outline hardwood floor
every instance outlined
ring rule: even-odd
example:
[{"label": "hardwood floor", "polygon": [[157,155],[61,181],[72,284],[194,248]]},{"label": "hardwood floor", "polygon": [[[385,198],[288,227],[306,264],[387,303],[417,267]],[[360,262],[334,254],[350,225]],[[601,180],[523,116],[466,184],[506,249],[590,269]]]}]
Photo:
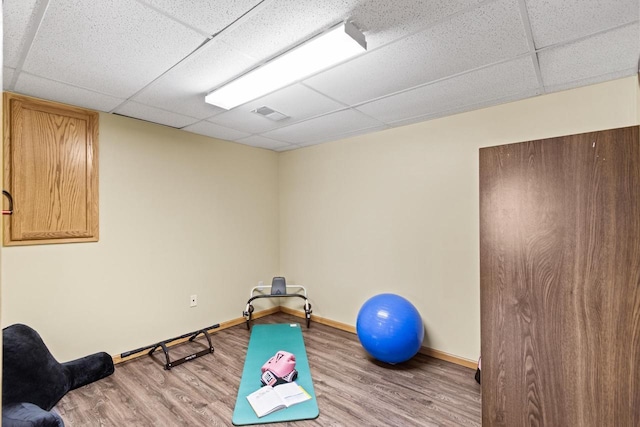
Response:
[{"label": "hardwood floor", "polygon": [[[302,328],[320,413],[318,419],[279,425],[312,426],[481,426],[480,386],[474,381],[474,370],[419,354],[407,363],[392,366],[372,360],[361,347],[356,335],[312,322],[310,329]],[[250,333],[243,324],[211,334],[215,352],[185,363],[167,371],[163,369],[164,358],[160,350],[155,357],[144,356],[118,365],[112,376],[68,393],[55,408],[62,417],[67,427],[80,426],[230,426]],[[187,355],[207,346],[197,341],[172,347],[170,351],[172,359]],[[278,313],[257,320],[253,323],[304,323],[302,319],[283,313]]]}]

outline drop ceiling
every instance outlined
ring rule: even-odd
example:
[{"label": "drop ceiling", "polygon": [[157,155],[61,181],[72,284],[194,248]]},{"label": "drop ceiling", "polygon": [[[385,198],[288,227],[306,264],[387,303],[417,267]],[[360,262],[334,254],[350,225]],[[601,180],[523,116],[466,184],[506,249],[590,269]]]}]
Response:
[{"label": "drop ceiling", "polygon": [[[576,87],[637,74],[640,55],[640,0],[205,0],[200,1],[156,0],[3,0],[3,89],[148,121],[199,134],[278,151],[289,150]],[[338,23],[348,19],[366,35],[368,52],[228,111],[205,103],[205,94]],[[265,106],[288,117],[277,121],[251,111]]]}]

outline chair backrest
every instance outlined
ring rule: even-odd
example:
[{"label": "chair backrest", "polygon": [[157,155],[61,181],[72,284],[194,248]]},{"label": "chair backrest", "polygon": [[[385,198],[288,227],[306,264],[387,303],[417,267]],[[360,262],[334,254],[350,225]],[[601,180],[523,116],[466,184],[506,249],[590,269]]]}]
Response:
[{"label": "chair backrest", "polygon": [[2,404],[25,402],[34,404],[45,410],[49,411],[69,390],[70,384],[69,374],[50,352],[39,334],[29,326],[22,324],[14,324],[3,329],[3,361]]},{"label": "chair backrest", "polygon": [[284,277],[274,277],[272,281],[271,290],[271,295],[282,295],[286,294],[286,281]]}]

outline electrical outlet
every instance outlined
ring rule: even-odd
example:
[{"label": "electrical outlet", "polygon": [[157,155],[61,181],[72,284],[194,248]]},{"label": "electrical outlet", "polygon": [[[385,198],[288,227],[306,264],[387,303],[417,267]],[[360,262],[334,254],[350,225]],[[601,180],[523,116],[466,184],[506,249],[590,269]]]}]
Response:
[{"label": "electrical outlet", "polygon": [[197,305],[197,295],[191,295],[190,300],[190,307],[196,307]]}]

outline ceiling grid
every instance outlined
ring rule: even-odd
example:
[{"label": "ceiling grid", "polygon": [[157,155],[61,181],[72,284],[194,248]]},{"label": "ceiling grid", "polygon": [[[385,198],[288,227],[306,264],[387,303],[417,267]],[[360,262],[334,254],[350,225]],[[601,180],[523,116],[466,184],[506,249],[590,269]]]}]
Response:
[{"label": "ceiling grid", "polygon": [[[289,150],[352,136],[636,74],[640,57],[640,0],[396,0],[205,0],[197,2],[182,0],[111,0],[100,2],[85,0],[4,0],[3,88],[7,90],[145,120],[199,134],[278,151]],[[368,52],[227,111],[203,102],[206,94],[343,20],[349,20],[366,36]],[[265,106],[287,117],[277,122],[251,112]]]}]

